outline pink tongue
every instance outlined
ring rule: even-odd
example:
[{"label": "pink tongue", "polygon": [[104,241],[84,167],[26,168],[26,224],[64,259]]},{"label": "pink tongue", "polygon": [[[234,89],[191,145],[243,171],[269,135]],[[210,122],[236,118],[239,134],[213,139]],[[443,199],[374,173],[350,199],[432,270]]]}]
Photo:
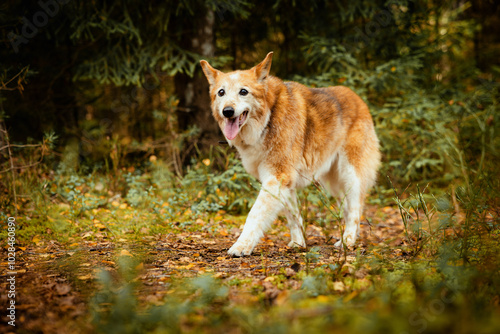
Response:
[{"label": "pink tongue", "polygon": [[227,119],[226,124],[224,128],[224,133],[227,139],[231,140],[235,138],[238,133],[239,129],[238,118],[234,118],[232,119]]}]

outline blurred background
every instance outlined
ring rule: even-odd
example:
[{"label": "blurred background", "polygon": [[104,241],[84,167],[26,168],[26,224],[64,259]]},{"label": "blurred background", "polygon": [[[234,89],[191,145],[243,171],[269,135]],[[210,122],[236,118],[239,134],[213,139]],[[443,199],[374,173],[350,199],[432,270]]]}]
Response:
[{"label": "blurred background", "polygon": [[[498,93],[500,69],[500,2],[487,0],[406,1],[364,0],[312,1],[280,0],[263,1],[225,0],[138,1],[6,0],[0,6],[2,46],[0,52],[0,154],[2,206],[9,206],[30,187],[55,179],[57,175],[99,173],[115,177],[131,168],[147,170],[152,163],[162,162],[165,172],[181,178],[189,168],[199,166],[204,158],[216,170],[227,168],[229,148],[217,145],[223,137],[210,113],[208,85],[199,65],[201,58],[224,70],[246,69],[257,63],[270,51],[274,51],[272,73],[286,80],[293,80],[315,87],[335,85],[348,85],[366,100],[373,114],[383,153],[381,184],[387,186],[386,174],[399,186],[416,181],[446,187],[451,181],[467,178],[465,169],[477,171],[498,160]],[[22,184],[23,177],[33,181]]]}]

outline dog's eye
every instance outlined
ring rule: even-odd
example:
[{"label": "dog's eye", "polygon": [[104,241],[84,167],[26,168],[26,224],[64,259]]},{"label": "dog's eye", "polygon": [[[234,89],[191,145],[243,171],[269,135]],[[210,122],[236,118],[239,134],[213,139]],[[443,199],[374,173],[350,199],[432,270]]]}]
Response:
[{"label": "dog's eye", "polygon": [[241,89],[239,93],[240,95],[245,96],[249,93],[248,92],[246,89]]},{"label": "dog's eye", "polygon": [[224,89],[220,89],[218,92],[218,96],[222,97],[223,95],[224,97],[225,93]]}]

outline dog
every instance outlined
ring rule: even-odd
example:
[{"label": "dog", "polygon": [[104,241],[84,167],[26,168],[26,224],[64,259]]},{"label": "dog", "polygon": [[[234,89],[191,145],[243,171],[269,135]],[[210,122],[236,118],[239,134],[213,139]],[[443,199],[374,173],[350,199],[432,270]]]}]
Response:
[{"label": "dog", "polygon": [[212,114],[219,125],[229,145],[236,147],[246,171],[263,183],[259,194],[248,215],[240,236],[228,251],[229,255],[238,256],[250,255],[262,237],[281,212],[287,218],[291,239],[289,246],[306,247],[305,235],[295,190],[317,181],[335,197],[342,200],[345,224],[344,233],[335,246],[353,246],[359,234],[363,203],[368,191],[375,183],[380,160],[379,143],[368,107],[358,95],[345,86],[335,86],[324,88],[310,88],[295,82],[285,82],[278,78],[270,75],[273,52],[270,52],[261,63],[248,70],[241,70],[224,73],[214,68],[204,59],[200,63],[209,84]]}]

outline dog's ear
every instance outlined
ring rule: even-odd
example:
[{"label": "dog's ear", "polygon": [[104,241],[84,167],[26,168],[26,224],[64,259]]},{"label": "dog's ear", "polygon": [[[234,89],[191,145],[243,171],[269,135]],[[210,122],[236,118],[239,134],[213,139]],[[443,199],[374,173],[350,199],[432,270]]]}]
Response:
[{"label": "dog's ear", "polygon": [[201,60],[200,63],[203,71],[211,87],[214,84],[217,77],[217,76],[221,74],[222,73],[218,70],[212,67],[207,61],[203,60]]},{"label": "dog's ear", "polygon": [[269,75],[270,70],[272,62],[273,52],[269,52],[264,60],[253,68],[256,74],[258,80],[261,81],[265,80]]}]

